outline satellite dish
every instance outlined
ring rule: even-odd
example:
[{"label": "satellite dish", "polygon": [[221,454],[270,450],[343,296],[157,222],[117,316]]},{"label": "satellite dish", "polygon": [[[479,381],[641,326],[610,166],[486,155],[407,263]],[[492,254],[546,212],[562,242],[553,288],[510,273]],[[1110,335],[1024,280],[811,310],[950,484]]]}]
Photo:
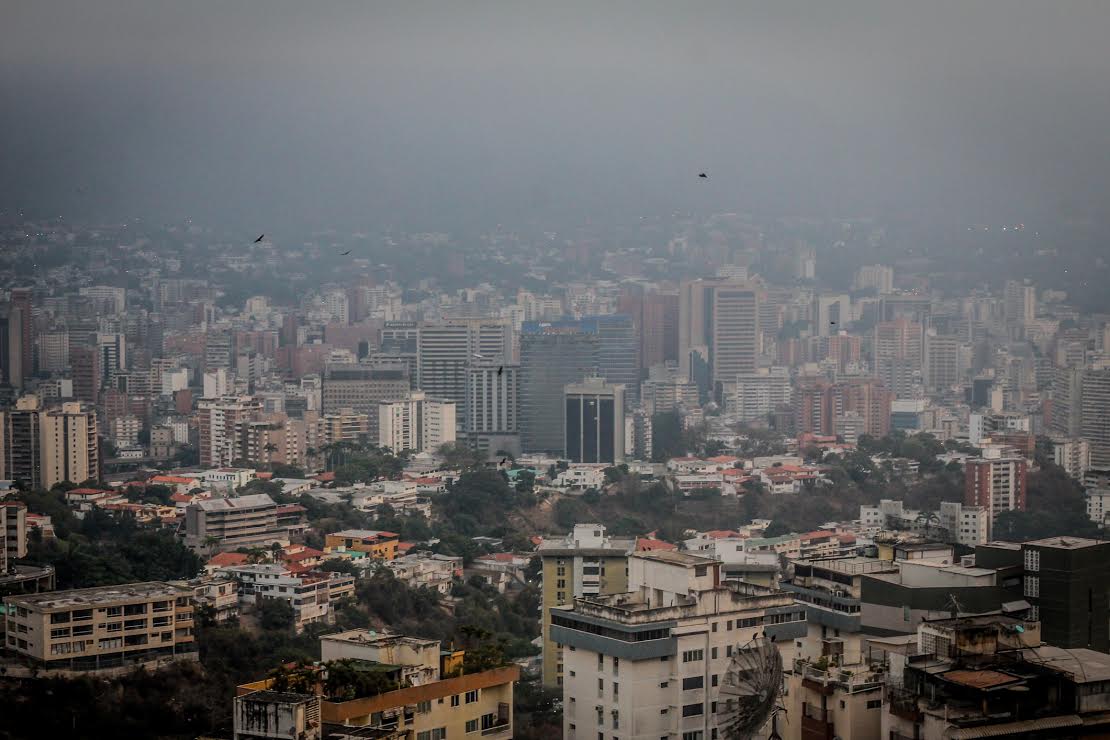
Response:
[{"label": "satellite dish", "polygon": [[[781,654],[774,643],[763,634],[734,649],[733,657],[724,675],[718,698],[717,725],[724,740],[751,740],[770,718],[773,726],[779,711],[785,711],[779,701],[783,684],[783,667]],[[781,737],[773,728],[771,738]]]}]

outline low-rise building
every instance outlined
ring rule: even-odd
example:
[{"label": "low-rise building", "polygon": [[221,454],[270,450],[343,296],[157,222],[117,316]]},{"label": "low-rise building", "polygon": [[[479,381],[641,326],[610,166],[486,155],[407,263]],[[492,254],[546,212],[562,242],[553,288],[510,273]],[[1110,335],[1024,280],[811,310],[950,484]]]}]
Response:
[{"label": "low-rise building", "polygon": [[6,648],[36,665],[51,670],[86,671],[147,665],[178,659],[196,660],[193,595],[190,590],[161,582],[145,582],[112,586],[5,597]]},{"label": "low-rise building", "polygon": [[[355,630],[324,637],[320,645],[326,671],[328,662],[341,661],[354,670],[379,674],[378,690],[337,685],[317,671],[307,676],[311,693],[289,694],[275,691],[275,678],[238,687],[235,733],[237,738],[272,737],[291,737],[290,732],[311,732],[310,718],[316,706],[308,697],[318,700],[320,724],[331,731],[386,740],[401,737],[419,740],[442,740],[470,736],[501,740],[513,738],[513,692],[521,670],[516,666],[497,666],[468,669],[464,651],[442,650],[438,642],[364,630]],[[261,718],[278,720],[273,732]],[[253,702],[250,709],[239,710],[237,705]]]},{"label": "low-rise building", "polygon": [[216,498],[205,500],[195,500],[187,506],[185,514],[185,543],[189,548],[211,552],[256,547],[267,547],[276,543],[283,546],[289,544],[288,530],[277,523],[278,506],[267,494],[252,494],[231,498]]},{"label": "low-rise building", "polygon": [[309,624],[331,622],[330,574],[309,572],[294,576],[286,566],[278,564],[248,564],[221,569],[240,583],[239,596],[242,607],[259,608],[264,601],[274,599],[284,601],[293,609],[293,629],[299,633]]},{"label": "low-rise building", "polygon": [[402,581],[413,588],[428,588],[436,591],[443,595],[448,595],[455,580],[463,575],[463,558],[459,556],[450,556],[432,553],[422,552],[406,555],[387,562],[387,565],[397,579]]},{"label": "low-rise building", "polygon": [[347,551],[359,551],[379,560],[392,560],[396,557],[399,538],[398,533],[375,530],[363,530],[354,529],[345,530],[325,535],[325,548],[326,552]]}]

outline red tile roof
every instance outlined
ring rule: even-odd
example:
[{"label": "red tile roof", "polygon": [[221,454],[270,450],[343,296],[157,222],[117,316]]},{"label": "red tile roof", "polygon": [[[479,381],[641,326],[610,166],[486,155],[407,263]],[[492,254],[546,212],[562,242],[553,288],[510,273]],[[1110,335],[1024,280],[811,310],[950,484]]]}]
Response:
[{"label": "red tile roof", "polygon": [[220,567],[244,564],[248,558],[247,554],[232,552],[222,552],[214,556],[205,564],[210,567]]},{"label": "red tile roof", "polygon": [[636,541],[636,551],[669,551],[678,550],[677,545],[660,540],[647,538],[638,538]]}]

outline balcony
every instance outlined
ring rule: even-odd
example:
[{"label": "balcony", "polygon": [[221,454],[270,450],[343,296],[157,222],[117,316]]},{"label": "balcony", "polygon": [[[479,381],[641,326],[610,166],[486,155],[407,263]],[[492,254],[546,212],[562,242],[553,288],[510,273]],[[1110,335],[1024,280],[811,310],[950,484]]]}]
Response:
[{"label": "balcony", "polygon": [[832,711],[813,705],[804,703],[801,721],[801,740],[832,740],[836,735]]},{"label": "balcony", "polygon": [[506,723],[490,727],[481,731],[481,735],[484,737],[508,737],[511,731],[512,727],[510,723],[506,722]]}]

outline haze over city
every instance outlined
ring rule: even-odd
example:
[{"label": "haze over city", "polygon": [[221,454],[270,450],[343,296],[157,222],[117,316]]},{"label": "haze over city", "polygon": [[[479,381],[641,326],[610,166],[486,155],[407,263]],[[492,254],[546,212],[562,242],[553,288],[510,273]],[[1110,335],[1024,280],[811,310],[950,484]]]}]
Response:
[{"label": "haze over city", "polygon": [[39,0],[0,6],[0,694],[0,737],[453,740],[922,740],[1104,737],[1110,729],[1110,263],[1105,206],[1110,199],[1110,6],[1103,2],[577,2],[535,3]]}]

